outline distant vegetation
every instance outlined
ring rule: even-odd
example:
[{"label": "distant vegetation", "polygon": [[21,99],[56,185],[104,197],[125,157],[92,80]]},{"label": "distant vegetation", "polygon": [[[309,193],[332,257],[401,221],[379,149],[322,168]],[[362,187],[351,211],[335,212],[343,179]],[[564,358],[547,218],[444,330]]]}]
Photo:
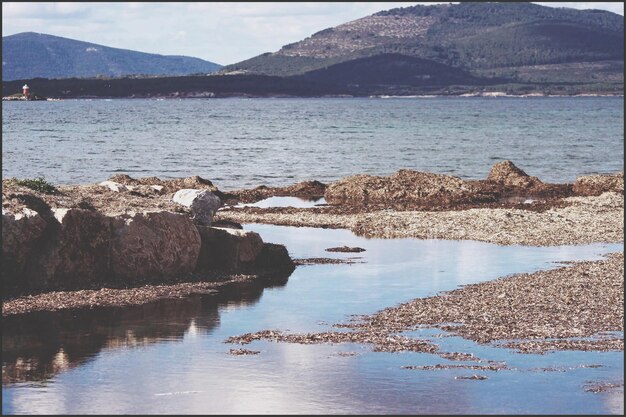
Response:
[{"label": "distant vegetation", "polygon": [[2,37],[2,80],[10,80],[38,78],[104,77],[117,77],[134,74],[167,76],[168,75],[187,75],[197,73],[210,73],[221,69],[220,65],[197,58],[182,56],[166,56],[114,48],[51,35],[29,32]]}]

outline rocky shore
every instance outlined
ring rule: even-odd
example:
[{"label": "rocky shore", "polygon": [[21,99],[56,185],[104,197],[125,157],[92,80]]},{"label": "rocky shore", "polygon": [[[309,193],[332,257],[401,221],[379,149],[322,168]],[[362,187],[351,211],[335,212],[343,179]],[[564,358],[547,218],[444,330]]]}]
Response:
[{"label": "rocky shore", "polygon": [[[431,297],[415,299],[403,304],[385,309],[372,315],[357,317],[350,322],[335,324],[335,327],[349,330],[318,333],[291,334],[278,330],[267,330],[231,337],[225,342],[245,344],[258,340],[308,344],[323,343],[363,343],[373,345],[373,350],[387,352],[410,351],[442,354],[434,342],[402,335],[402,333],[424,327],[436,327],[479,343],[512,348],[522,353],[543,353],[556,350],[615,351],[623,350],[623,336],[611,332],[623,332],[624,274],[624,253],[614,253],[605,260],[582,262],[551,270],[513,276],[467,286]],[[459,360],[477,360],[471,356]]]},{"label": "rocky shore", "polygon": [[[624,190],[623,173],[581,176],[572,184],[548,184],[528,175],[508,160],[494,165],[486,180],[463,180],[456,177],[402,170],[389,177],[355,175],[324,186],[324,198],[331,205],[311,208],[227,208],[218,212],[217,218],[240,222],[350,229],[358,235],[381,238],[468,239],[507,245],[513,244],[543,246],[605,242],[624,242]],[[337,326],[352,330],[299,335],[270,330],[232,337],[227,342],[246,343],[260,339],[297,343],[332,343],[355,342],[371,344],[376,351],[396,351],[407,350],[441,354],[431,342],[403,336],[398,333],[421,326],[438,327],[481,343],[490,343],[515,349],[525,353],[542,353],[552,350],[623,350],[623,336],[605,332],[623,332],[623,253],[616,253],[604,261],[583,262],[559,269],[515,276],[465,287],[455,291],[389,308],[354,323]]]},{"label": "rocky shore", "polygon": [[[452,176],[401,170],[389,177],[358,175],[345,178],[327,186],[323,185],[325,199],[331,205],[311,208],[276,207],[263,209],[252,207],[237,208],[231,207],[219,211],[215,218],[243,223],[264,223],[282,225],[349,229],[360,236],[384,238],[457,239],[476,240],[506,245],[517,244],[542,246],[623,241],[624,221],[624,190],[623,173],[581,176],[572,184],[549,184],[528,175],[508,160],[494,165],[486,180],[465,180]],[[316,198],[322,186],[318,185],[316,192],[308,198]]]},{"label": "rocky shore", "polygon": [[[221,191],[209,181],[199,177],[165,180],[153,177],[136,179],[119,174],[99,184],[37,188],[16,179],[3,180],[3,316],[42,310],[140,304],[160,299],[211,293],[239,282],[285,280],[297,265],[337,262],[326,258],[291,260],[286,247],[263,242],[259,234],[244,230],[241,224],[256,223],[350,229],[358,235],[387,238],[469,239],[495,243],[540,246],[624,241],[624,173],[581,176],[572,184],[548,184],[525,173],[508,160],[495,165],[485,180],[464,180],[457,177],[403,170],[389,177],[355,175],[330,184],[308,181],[285,187],[259,187],[249,190]],[[291,335],[271,330],[232,338],[233,343],[262,339],[307,343],[348,341],[373,344],[378,351],[413,350],[441,354],[433,343],[401,336],[396,333],[422,325],[445,327],[445,323],[458,323],[444,329],[482,343],[498,343],[525,352],[543,352],[554,349],[623,350],[623,337],[603,336],[603,332],[623,330],[623,254],[614,254],[609,259],[488,282],[384,310],[358,323],[344,325],[352,330],[306,335]],[[273,196],[293,196],[314,200],[324,197],[328,204],[311,208],[276,207],[272,208],[236,207],[238,203],[253,202]],[[360,248],[337,247],[328,249],[358,252]]]},{"label": "rocky shore", "polygon": [[[138,303],[154,298],[151,294],[161,297],[169,296],[167,291],[148,286],[172,284],[169,294],[176,297],[181,290],[203,292],[205,288],[197,284],[180,287],[182,283],[195,283],[227,280],[225,276],[241,274],[260,276],[289,274],[295,267],[285,247],[264,242],[257,233],[244,230],[234,222],[213,222],[213,215],[221,205],[220,192],[209,182],[196,177],[166,181],[151,179],[149,185],[125,176],[117,176],[99,184],[55,187],[42,181],[9,179],[3,181],[2,249],[3,253],[3,301],[20,297],[81,290],[117,289],[116,296],[124,298],[123,288],[144,288],[143,293],[133,292]],[[10,310],[4,302],[3,314]],[[72,297],[81,298],[75,292]]]}]

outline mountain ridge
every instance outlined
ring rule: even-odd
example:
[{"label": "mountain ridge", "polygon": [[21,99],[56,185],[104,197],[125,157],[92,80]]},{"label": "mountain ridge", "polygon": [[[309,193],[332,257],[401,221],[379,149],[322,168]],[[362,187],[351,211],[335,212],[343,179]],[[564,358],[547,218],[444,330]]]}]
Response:
[{"label": "mountain ridge", "polygon": [[7,81],[20,79],[47,78],[96,77],[98,76],[113,77],[136,75],[164,76],[175,75],[188,75],[196,73],[211,73],[220,69],[221,65],[198,58],[179,55],[163,55],[118,48],[47,34],[32,32],[24,32],[2,37],[2,79]]},{"label": "mountain ridge", "polygon": [[[224,67],[223,72],[234,70],[281,76],[296,75],[355,59],[386,53],[396,53],[434,61],[471,72],[494,69],[494,76],[501,76],[499,69],[512,67],[602,61],[624,62],[623,16],[602,10],[581,10],[565,8],[554,8],[528,3],[467,3],[424,6],[420,5],[386,10],[330,28],[319,31],[300,41],[285,45],[276,52],[267,53]],[[551,81],[560,82],[558,76]]]}]

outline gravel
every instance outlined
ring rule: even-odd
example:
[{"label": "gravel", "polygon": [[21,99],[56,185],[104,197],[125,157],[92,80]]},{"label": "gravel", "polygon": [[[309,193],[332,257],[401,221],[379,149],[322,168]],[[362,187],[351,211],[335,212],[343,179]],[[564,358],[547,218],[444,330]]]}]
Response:
[{"label": "gravel", "polygon": [[[624,289],[624,256],[622,252],[612,254],[603,260],[578,262],[559,268],[527,274],[520,274],[467,286],[431,297],[415,299],[403,304],[385,309],[372,315],[358,316],[348,323],[334,325],[347,331],[298,334],[288,334],[278,330],[268,330],[231,337],[225,342],[246,344],[261,339],[282,342],[309,344],[320,343],[364,343],[374,345],[373,350],[389,352],[412,351],[439,354],[446,359],[477,360],[469,354],[454,352],[440,352],[437,345],[429,341],[404,336],[400,333],[423,327],[438,327],[450,333],[484,344],[515,349],[522,353],[543,353],[554,350],[623,351]],[[622,332],[621,336],[609,332]]]},{"label": "gravel", "polygon": [[430,239],[475,240],[505,245],[517,245],[549,246],[603,242],[622,242],[624,233],[624,195],[619,193],[607,192],[599,196],[573,197],[562,199],[567,204],[563,207],[556,206],[541,212],[511,208],[474,208],[466,210],[436,211],[407,211],[381,210],[370,212],[343,214],[329,214],[309,209],[264,212],[263,210],[248,211],[238,210],[218,212],[216,218],[245,223],[262,223],[303,227],[346,228],[358,235],[373,238],[411,238]]}]

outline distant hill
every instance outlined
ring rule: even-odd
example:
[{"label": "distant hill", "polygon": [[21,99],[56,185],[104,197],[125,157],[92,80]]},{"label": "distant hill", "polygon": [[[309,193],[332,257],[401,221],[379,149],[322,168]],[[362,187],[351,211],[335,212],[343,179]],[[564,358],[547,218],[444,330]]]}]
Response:
[{"label": "distant hill", "polygon": [[379,94],[392,93],[397,94],[402,88],[408,88],[415,92],[414,87],[422,87],[427,86],[431,88],[453,85],[487,85],[490,80],[478,78],[460,69],[433,61],[399,54],[382,54],[374,56],[356,59],[333,65],[326,68],[310,71],[302,75],[290,77],[334,86],[338,90],[349,92],[353,94]]},{"label": "distant hill", "polygon": [[100,45],[51,35],[28,32],[2,37],[2,81],[28,79],[38,77],[47,78],[94,77],[98,76],[115,77],[140,74],[145,75],[183,75],[214,72],[220,69],[220,65],[197,58],[182,56],[166,56],[108,47]]},{"label": "distant hill", "polygon": [[[416,6],[385,11],[318,32],[301,41],[283,46],[278,52],[264,54],[226,67],[222,71],[244,70],[253,73],[284,76],[301,74],[344,62],[384,54],[399,54],[433,61],[481,76],[498,77],[505,76],[517,82],[569,82],[572,66],[576,66],[576,82],[623,82],[624,39],[623,16],[606,11],[546,7],[530,3],[469,3]],[[602,63],[600,72],[597,66],[588,63]]]}]

